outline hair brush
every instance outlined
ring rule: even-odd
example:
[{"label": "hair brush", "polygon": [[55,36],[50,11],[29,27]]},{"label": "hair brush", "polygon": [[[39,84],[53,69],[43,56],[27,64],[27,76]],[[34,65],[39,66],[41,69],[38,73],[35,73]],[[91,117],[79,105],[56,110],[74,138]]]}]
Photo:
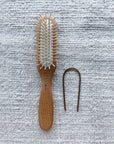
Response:
[{"label": "hair brush", "polygon": [[36,33],[37,53],[37,68],[39,72],[42,82],[42,86],[40,95],[39,106],[39,123],[40,127],[44,130],[48,130],[52,126],[53,120],[53,100],[51,86],[51,80],[54,72],[56,68],[56,58],[57,32],[57,24],[54,18],[50,15],[43,15],[45,16],[40,16],[36,24]]}]

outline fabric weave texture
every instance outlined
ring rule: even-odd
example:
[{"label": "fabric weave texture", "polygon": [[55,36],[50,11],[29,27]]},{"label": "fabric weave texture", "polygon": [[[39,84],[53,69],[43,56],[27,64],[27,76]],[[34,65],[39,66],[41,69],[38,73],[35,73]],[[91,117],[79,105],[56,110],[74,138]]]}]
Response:
[{"label": "fabric weave texture", "polygon": [[[0,0],[0,144],[114,144],[114,1],[112,0],[32,0]],[[47,132],[40,129],[38,122],[38,108],[41,85],[41,79],[36,67],[36,61],[34,49],[35,23],[37,22],[36,18],[45,14],[51,14],[57,20],[57,57],[58,55],[57,63],[57,67],[52,80],[52,89],[54,105],[54,120],[52,128]],[[70,67],[76,67],[80,72],[82,77],[79,112],[77,114],[76,109],[78,90],[78,75],[74,72],[67,73],[65,79],[65,84],[67,111],[64,111],[63,102],[62,77],[64,70]]]}]

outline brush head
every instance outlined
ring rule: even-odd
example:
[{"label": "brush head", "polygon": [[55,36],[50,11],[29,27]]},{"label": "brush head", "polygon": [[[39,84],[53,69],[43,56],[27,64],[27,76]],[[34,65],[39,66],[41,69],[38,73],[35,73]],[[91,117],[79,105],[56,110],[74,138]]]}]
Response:
[{"label": "brush head", "polygon": [[54,18],[50,15],[43,15],[45,16],[40,16],[40,18],[38,20],[36,29],[37,35],[37,40],[36,38],[37,42],[37,66],[38,70],[42,70],[41,69],[45,70],[49,69],[49,71],[52,67],[56,67],[56,53],[57,37],[57,24]]}]

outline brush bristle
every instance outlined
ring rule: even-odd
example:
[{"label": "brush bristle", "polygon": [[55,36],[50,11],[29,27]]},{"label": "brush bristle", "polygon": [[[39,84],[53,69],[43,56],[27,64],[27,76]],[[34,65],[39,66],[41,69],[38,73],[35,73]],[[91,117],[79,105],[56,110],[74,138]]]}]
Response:
[{"label": "brush bristle", "polygon": [[38,55],[37,57],[39,65],[41,66],[40,69],[43,68],[44,68],[45,71],[47,67],[48,68],[50,69],[51,66],[55,66],[54,63],[55,60],[56,62],[56,42],[57,44],[56,40],[57,36],[56,23],[54,19],[50,14],[50,16],[44,15],[46,16],[41,16],[38,21],[37,26],[37,55]]}]

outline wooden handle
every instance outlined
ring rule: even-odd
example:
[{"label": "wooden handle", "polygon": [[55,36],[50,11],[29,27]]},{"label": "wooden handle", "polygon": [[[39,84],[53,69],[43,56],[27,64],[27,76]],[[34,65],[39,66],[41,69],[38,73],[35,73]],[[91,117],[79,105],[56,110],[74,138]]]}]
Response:
[{"label": "wooden handle", "polygon": [[40,127],[44,130],[49,130],[51,128],[53,121],[53,101],[51,87],[51,78],[49,75],[42,78],[42,87],[40,96],[39,105],[39,123]]}]

